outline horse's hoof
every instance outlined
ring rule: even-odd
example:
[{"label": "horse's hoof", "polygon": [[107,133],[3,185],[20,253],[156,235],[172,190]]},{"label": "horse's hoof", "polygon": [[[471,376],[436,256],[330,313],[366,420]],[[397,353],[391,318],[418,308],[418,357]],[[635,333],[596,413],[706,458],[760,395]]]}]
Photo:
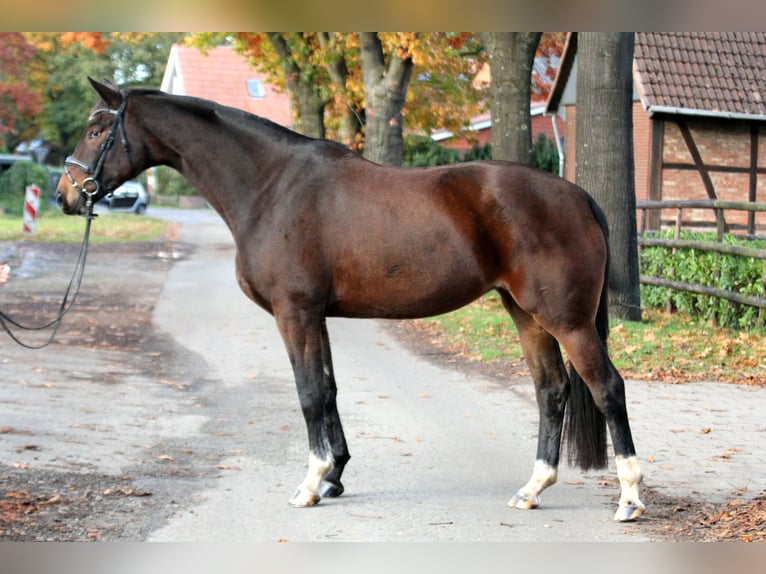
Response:
[{"label": "horse's hoof", "polygon": [[640,501],[637,503],[631,503],[619,506],[613,520],[619,522],[631,522],[636,520],[644,513],[645,506]]},{"label": "horse's hoof", "polygon": [[517,492],[508,503],[509,507],[525,510],[533,509],[538,507],[540,503],[540,498],[536,496],[531,496],[518,492]]},{"label": "horse's hoof", "polygon": [[319,493],[321,497],[335,498],[338,497],[344,493],[344,486],[340,483],[336,483],[325,480],[320,484]]},{"label": "horse's hoof", "polygon": [[308,493],[298,488],[289,500],[289,504],[295,507],[310,507],[316,505],[320,501],[321,497],[316,493]]}]

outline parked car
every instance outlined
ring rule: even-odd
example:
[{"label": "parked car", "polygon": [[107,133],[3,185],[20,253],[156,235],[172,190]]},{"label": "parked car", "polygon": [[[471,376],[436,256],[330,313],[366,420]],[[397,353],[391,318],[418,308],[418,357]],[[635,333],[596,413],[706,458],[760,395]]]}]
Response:
[{"label": "parked car", "polygon": [[144,213],[149,204],[149,196],[144,187],[140,182],[132,180],[123,184],[110,194],[104,197],[99,203],[107,207],[111,211],[127,211],[139,214]]}]

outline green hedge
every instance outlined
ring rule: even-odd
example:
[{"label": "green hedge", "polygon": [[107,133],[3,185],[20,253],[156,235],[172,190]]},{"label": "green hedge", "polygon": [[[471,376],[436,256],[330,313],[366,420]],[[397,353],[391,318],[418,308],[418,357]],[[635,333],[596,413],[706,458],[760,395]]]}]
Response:
[{"label": "green hedge", "polygon": [[27,185],[36,185],[41,189],[39,211],[42,212],[46,210],[49,204],[51,182],[50,175],[46,168],[32,161],[19,161],[12,166],[0,176],[0,205],[6,214],[16,216],[21,216],[23,212],[26,189]]},{"label": "green hedge", "polygon": [[[641,251],[641,274],[688,283],[720,288],[749,296],[766,297],[766,267],[763,260],[692,249],[678,249],[674,255],[671,249],[660,247],[643,247]],[[669,301],[679,311],[714,322],[722,326],[746,330],[763,326],[764,314],[757,308],[708,295],[703,295],[655,286],[641,285],[641,294],[643,305],[651,307],[664,308]],[[726,234],[724,243],[766,249],[766,241],[753,241]],[[687,232],[681,232],[681,240],[713,241],[717,239],[715,233]],[[669,239],[673,237],[673,232],[660,232],[655,237]]]}]

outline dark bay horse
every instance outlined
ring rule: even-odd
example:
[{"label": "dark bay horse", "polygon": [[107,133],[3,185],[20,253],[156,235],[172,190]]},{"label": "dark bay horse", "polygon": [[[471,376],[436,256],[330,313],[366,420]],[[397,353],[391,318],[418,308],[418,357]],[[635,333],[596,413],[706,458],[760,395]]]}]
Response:
[{"label": "dark bay horse", "polygon": [[[495,289],[517,327],[527,362],[534,378],[540,418],[536,460],[530,480],[508,502],[512,508],[537,508],[541,491],[556,482],[565,412],[570,461],[586,469],[606,466],[606,425],[612,438],[621,493],[615,521],[634,520],[644,512],[638,489],[641,478],[628,421],[623,380],[610,360],[606,348],[607,323],[606,292],[608,258],[606,221],[601,210],[583,190],[563,179],[521,165],[492,161],[420,169],[385,167],[368,161],[336,143],[307,138],[259,117],[196,98],[173,96],[155,90],[121,90],[90,80],[101,98],[92,112],[83,136],[67,163],[57,191],[60,206],[68,214],[84,214],[92,203],[151,166],[168,165],[184,174],[227,223],[236,243],[237,281],[247,296],[274,316],[289,355],[308,432],[308,473],[289,502],[296,506],[313,506],[322,496],[337,497],[344,491],[340,476],[350,457],[336,404],[336,389],[325,317],[414,318],[449,312]],[[568,372],[559,347],[565,348],[571,364]]]}]

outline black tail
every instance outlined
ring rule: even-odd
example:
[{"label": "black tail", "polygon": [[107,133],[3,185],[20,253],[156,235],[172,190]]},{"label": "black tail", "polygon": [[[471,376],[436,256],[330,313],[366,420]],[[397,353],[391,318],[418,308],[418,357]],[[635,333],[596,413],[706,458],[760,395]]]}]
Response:
[{"label": "black tail", "polygon": [[[570,465],[576,464],[584,470],[607,467],[607,443],[605,418],[596,405],[586,384],[570,363],[569,367],[570,391],[566,412],[566,432],[568,461]],[[608,286],[609,264],[608,229],[606,218],[601,209],[588,194],[589,204],[598,223],[602,230],[607,246],[607,254],[602,291],[596,318],[596,327],[604,347],[607,348],[608,327]]]}]

